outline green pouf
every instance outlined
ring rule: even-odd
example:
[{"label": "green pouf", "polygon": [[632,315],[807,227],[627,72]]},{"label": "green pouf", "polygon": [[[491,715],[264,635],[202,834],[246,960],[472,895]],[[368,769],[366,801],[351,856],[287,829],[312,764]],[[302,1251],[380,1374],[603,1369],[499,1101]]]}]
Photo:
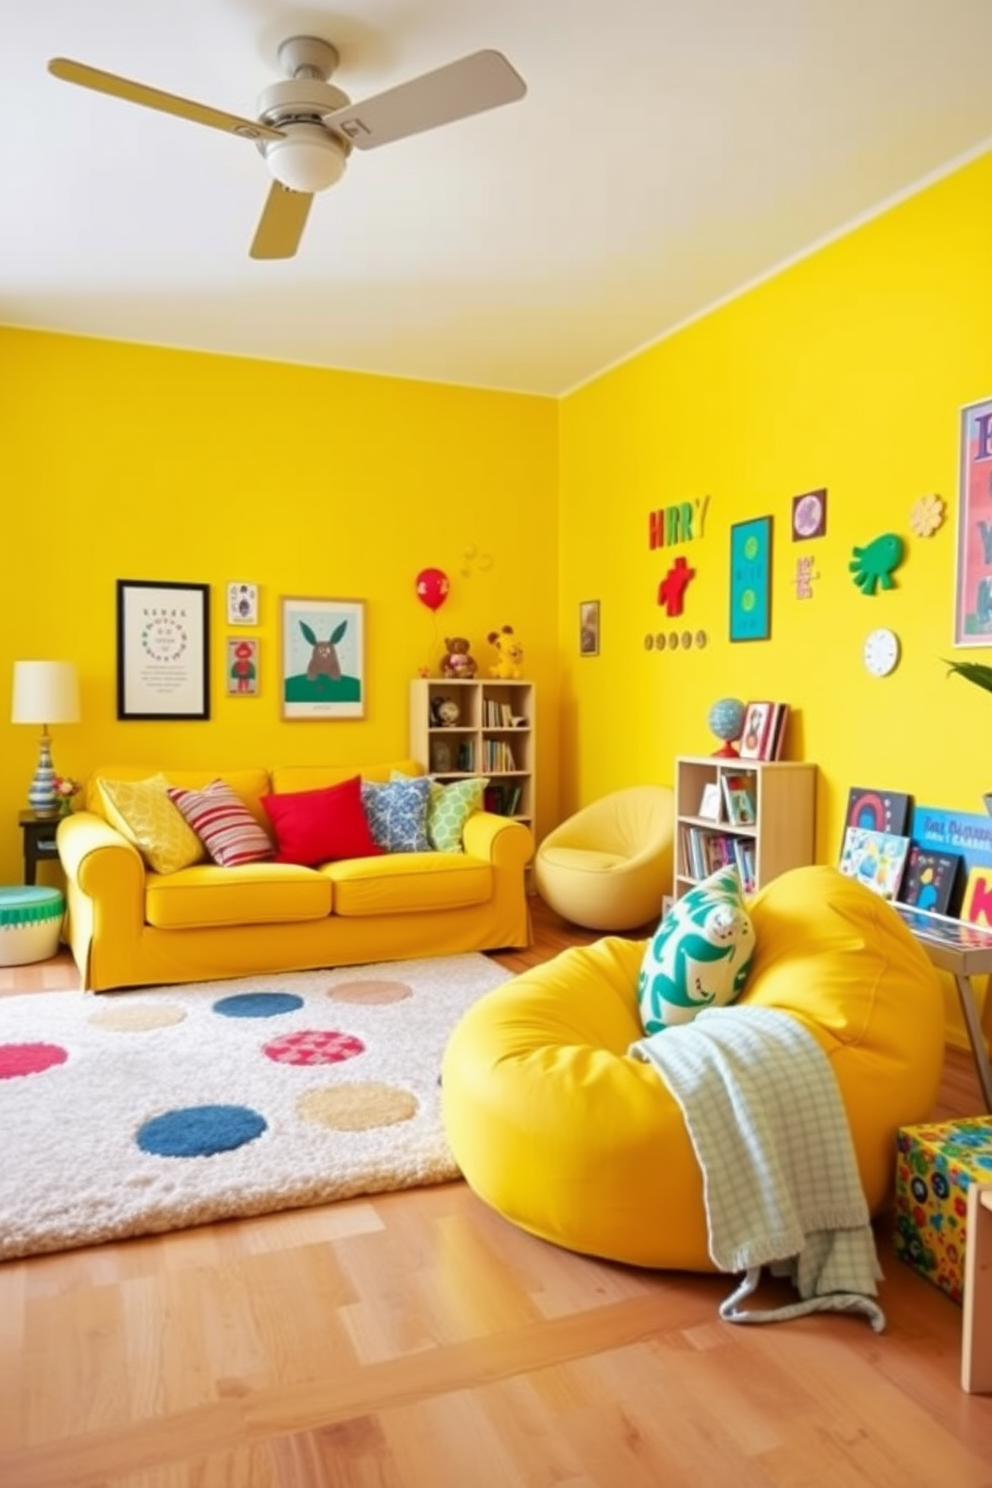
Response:
[{"label": "green pouf", "polygon": [[27,964],[51,958],[57,953],[65,907],[63,893],[55,888],[27,886],[0,887],[0,966],[8,967]]}]

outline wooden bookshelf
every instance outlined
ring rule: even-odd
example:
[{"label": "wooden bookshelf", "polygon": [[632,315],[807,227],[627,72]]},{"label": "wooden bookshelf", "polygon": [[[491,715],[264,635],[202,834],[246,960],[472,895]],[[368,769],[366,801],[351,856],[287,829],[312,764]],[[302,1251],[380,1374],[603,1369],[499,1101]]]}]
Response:
[{"label": "wooden bookshelf", "polygon": [[[488,777],[487,808],[533,825],[535,806],[535,685],[528,681],[476,678],[471,680],[433,678],[411,680],[409,753],[442,783],[477,775]],[[444,700],[456,703],[458,718],[452,725],[438,722],[437,707]]]},{"label": "wooden bookshelf", "polygon": [[[676,822],[674,896],[680,898],[696,883],[721,866],[721,861],[736,861],[749,895],[788,869],[813,863],[815,850],[815,802],[817,766],[805,762],[744,760],[717,756],[679,756],[676,761]],[[745,776],[754,805],[754,824],[733,824],[728,817],[722,782],[723,776]],[[720,820],[699,815],[706,787],[715,785],[720,793]]]}]

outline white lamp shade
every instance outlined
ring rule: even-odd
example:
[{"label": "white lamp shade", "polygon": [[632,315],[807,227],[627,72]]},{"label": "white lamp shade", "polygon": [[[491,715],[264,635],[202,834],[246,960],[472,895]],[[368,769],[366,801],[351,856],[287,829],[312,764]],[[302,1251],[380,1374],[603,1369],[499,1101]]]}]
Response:
[{"label": "white lamp shade", "polygon": [[80,717],[78,679],[75,665],[67,661],[27,660],[14,662],[12,717],[14,723],[47,725],[78,722]]}]

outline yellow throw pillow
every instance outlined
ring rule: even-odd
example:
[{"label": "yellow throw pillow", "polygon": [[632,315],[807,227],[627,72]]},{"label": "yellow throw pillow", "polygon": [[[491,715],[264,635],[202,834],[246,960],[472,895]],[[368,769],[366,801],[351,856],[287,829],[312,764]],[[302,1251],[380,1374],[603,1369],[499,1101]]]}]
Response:
[{"label": "yellow throw pillow", "polygon": [[170,874],[203,860],[206,853],[202,842],[167,795],[168,781],[163,774],[138,781],[116,781],[101,778],[98,782],[108,821],[139,850],[147,866],[160,874]]}]

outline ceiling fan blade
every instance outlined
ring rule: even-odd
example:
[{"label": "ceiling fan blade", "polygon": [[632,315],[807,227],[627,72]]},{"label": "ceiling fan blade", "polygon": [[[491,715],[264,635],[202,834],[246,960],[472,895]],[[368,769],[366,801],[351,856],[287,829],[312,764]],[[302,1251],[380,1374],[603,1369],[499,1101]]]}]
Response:
[{"label": "ceiling fan blade", "polygon": [[482,50],[357,103],[323,116],[325,124],[348,139],[357,148],[366,150],[518,100],[527,92],[526,84],[504,56],[495,50]]},{"label": "ceiling fan blade", "polygon": [[250,250],[250,256],[257,259],[279,259],[295,256],[305,226],[313,198],[312,194],[293,191],[274,181],[270,189]]},{"label": "ceiling fan blade", "polygon": [[52,58],[48,64],[48,71],[59,79],[230,133],[252,140],[284,138],[281,130],[189,100],[66,58]]}]

